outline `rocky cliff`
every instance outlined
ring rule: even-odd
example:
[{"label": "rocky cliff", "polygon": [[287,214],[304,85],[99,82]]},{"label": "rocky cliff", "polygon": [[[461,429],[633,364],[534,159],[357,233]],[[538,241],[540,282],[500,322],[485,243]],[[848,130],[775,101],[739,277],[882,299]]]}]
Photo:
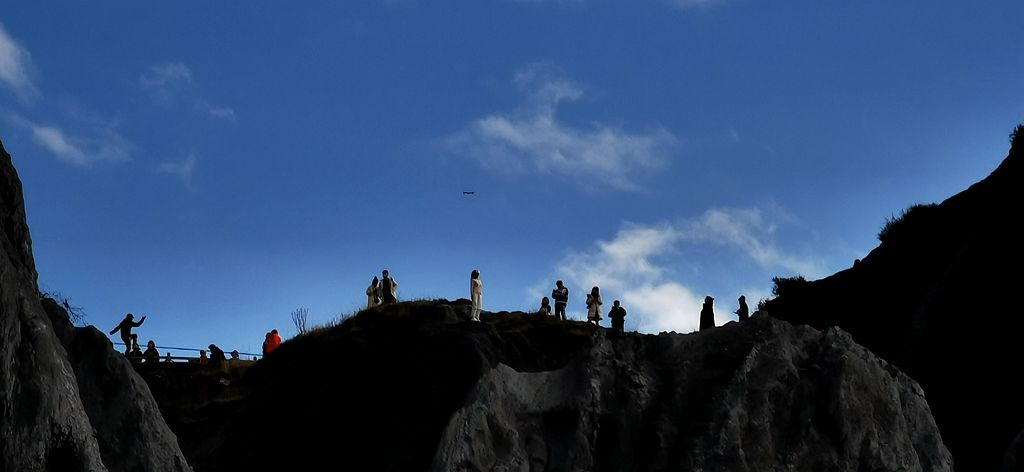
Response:
[{"label": "rocky cliff", "polygon": [[789,285],[766,307],[774,316],[820,328],[836,325],[851,333],[854,340],[898,366],[922,384],[944,437],[961,470],[977,471],[996,470],[1013,440],[1024,427],[1024,390],[1017,375],[1022,359],[1019,340],[1024,328],[1024,317],[1014,297],[1023,283],[1024,247],[1013,223],[1024,211],[1024,161],[1024,127],[1016,128],[1008,156],[989,177],[936,206],[917,206],[882,231],[880,245],[854,267],[816,282]]},{"label": "rocky cliff", "polygon": [[712,470],[762,471],[819,470],[952,470],[952,460],[939,435],[920,387],[911,378],[856,344],[842,330],[817,331],[762,316],[697,334],[619,335],[578,322],[567,323],[520,313],[487,314],[483,323],[471,322],[466,304],[422,302],[363,312],[338,327],[291,341],[248,372],[250,394],[221,453],[220,469],[283,468],[302,470],[322,464],[352,470],[519,470],[523,471]]},{"label": "rocky cliff", "polygon": [[148,389],[123,358],[114,352],[108,339],[93,328],[77,329],[71,327],[63,310],[51,303],[49,315],[40,300],[20,182],[12,165],[10,156],[0,143],[0,471],[189,471],[171,433],[158,413]]}]

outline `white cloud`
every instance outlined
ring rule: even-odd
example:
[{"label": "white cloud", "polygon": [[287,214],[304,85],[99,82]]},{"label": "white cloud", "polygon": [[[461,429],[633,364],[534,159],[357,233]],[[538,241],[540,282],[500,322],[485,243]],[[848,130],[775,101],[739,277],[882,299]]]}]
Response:
[{"label": "white cloud", "polygon": [[32,81],[31,76],[32,67],[30,54],[9,35],[0,22],[0,82],[5,83],[21,100],[29,100],[37,95],[38,91]]},{"label": "white cloud", "polygon": [[207,113],[210,117],[221,119],[233,123],[237,121],[237,116],[232,107],[212,105],[201,99],[197,99],[195,103],[195,108],[200,111]]},{"label": "white cloud", "polygon": [[139,83],[144,90],[148,91],[154,103],[161,106],[168,107],[183,102],[187,105],[191,103],[194,111],[205,114],[213,118],[224,120],[233,123],[237,121],[237,116],[235,110],[228,106],[214,105],[201,96],[197,89],[191,70],[187,65],[181,62],[171,62],[152,66],[140,76]]},{"label": "white cloud", "polygon": [[236,120],[236,114],[234,110],[230,107],[218,106],[209,106],[207,112],[212,116],[218,118],[224,119],[228,121],[235,122]]},{"label": "white cloud", "polygon": [[192,81],[192,76],[190,68],[186,64],[179,62],[174,62],[151,66],[140,78],[140,83],[146,88],[161,88],[170,86],[176,84],[190,84]]},{"label": "white cloud", "polygon": [[666,130],[659,128],[648,133],[636,134],[598,123],[584,128],[574,127],[560,122],[555,115],[560,103],[581,100],[584,90],[577,84],[553,72],[549,66],[535,65],[516,72],[513,82],[527,93],[528,101],[513,113],[490,115],[475,120],[463,131],[447,139],[445,143],[452,151],[479,160],[483,166],[506,171],[531,171],[560,174],[577,179],[584,184],[598,184],[624,190],[640,189],[637,183],[638,176],[666,167],[671,150],[678,144],[676,138]]},{"label": "white cloud", "polygon": [[196,159],[195,154],[190,154],[187,158],[181,161],[173,162],[169,161],[163,162],[158,166],[158,172],[167,173],[176,176],[181,179],[186,187],[191,187],[191,182],[195,167]]},{"label": "white cloud", "polygon": [[30,131],[33,141],[61,161],[78,166],[89,166],[96,163],[115,163],[130,160],[133,145],[124,138],[111,127],[102,127],[93,129],[91,135],[70,135],[57,126],[41,125],[15,115],[7,117],[9,121]]},{"label": "white cloud", "polygon": [[[819,261],[784,254],[772,243],[770,238],[777,230],[779,224],[766,221],[760,208],[750,209],[710,209],[698,220],[686,224],[685,231],[692,240],[732,246],[739,248],[763,267],[776,267],[810,277],[818,277],[825,271]],[[790,218],[784,214],[775,216],[785,221]]]},{"label": "white cloud", "polygon": [[[570,252],[557,266],[554,276],[565,281],[574,291],[569,308],[571,313],[592,286],[600,286],[609,308],[613,297],[619,299],[638,323],[640,330],[648,332],[672,331],[689,332],[698,329],[700,312],[705,294],[696,292],[689,283],[671,269],[665,257],[694,246],[717,245],[738,252],[767,270],[800,268],[819,270],[820,264],[784,254],[771,240],[777,224],[767,222],[761,209],[713,209],[696,218],[672,224],[645,225],[627,224],[609,241],[597,241],[587,250]],[[720,325],[736,317],[731,313],[735,300],[716,300],[716,323]],[[728,287],[732,291],[746,294],[751,311],[755,310],[758,299],[768,296],[763,288]],[[537,286],[530,290],[531,298],[546,294],[544,286]],[[815,275],[821,272],[801,272],[807,275]],[[576,312],[575,317],[582,318],[582,313]]]}]

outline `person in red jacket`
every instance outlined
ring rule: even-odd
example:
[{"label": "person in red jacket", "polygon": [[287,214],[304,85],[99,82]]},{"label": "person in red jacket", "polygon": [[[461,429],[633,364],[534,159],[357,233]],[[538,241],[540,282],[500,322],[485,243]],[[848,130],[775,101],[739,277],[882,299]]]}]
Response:
[{"label": "person in red jacket", "polygon": [[271,332],[269,337],[266,342],[265,354],[269,354],[279,346],[283,342],[277,330],[275,329],[271,331]]}]

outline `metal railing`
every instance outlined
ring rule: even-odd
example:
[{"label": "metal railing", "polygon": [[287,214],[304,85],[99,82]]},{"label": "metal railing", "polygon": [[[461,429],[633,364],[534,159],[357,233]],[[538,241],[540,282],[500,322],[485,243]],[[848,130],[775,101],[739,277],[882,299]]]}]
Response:
[{"label": "metal railing", "polygon": [[[199,358],[198,353],[201,351],[208,351],[208,349],[175,347],[173,346],[164,346],[156,345],[155,347],[162,352],[160,357],[160,361],[163,362],[166,358],[167,351],[179,351],[194,352],[198,354],[194,357],[190,356],[171,356],[172,361],[173,360],[198,361]],[[263,355],[259,354],[243,352],[239,352],[239,360],[257,360],[263,357]],[[119,346],[125,347],[129,346],[121,342],[112,342],[112,344]],[[230,360],[230,351],[225,351],[228,360]]]}]

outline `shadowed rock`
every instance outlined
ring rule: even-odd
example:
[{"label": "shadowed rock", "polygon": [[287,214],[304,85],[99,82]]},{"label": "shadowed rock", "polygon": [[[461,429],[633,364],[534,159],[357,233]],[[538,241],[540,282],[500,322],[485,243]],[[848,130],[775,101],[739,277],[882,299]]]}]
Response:
[{"label": "shadowed rock", "polygon": [[881,244],[853,267],[819,281],[791,284],[766,306],[772,316],[817,327],[838,326],[851,333],[856,341],[898,366],[922,384],[944,437],[961,471],[997,470],[1007,448],[1024,426],[1024,393],[1017,374],[1021,365],[1020,341],[1024,320],[1011,297],[1023,284],[1024,250],[1019,232],[1011,229],[1009,222],[1024,213],[1022,186],[1024,158],[1024,129],[1017,127],[1008,157],[985,179],[936,206],[916,206],[880,232]]},{"label": "shadowed rock", "polygon": [[[92,328],[86,328],[76,333],[61,310],[48,316],[40,301],[20,182],[5,149],[0,143],[0,471],[183,471],[188,470],[147,389],[123,359],[114,353],[108,340]],[[64,346],[54,330],[55,323],[64,337]]]},{"label": "shadowed rock", "polygon": [[[817,331],[761,316],[699,334],[613,335],[589,325],[517,313],[484,316],[484,323],[470,322],[468,305],[420,302],[395,305],[361,313],[340,326],[293,340],[249,371],[246,382],[251,390],[220,457],[222,470],[244,470],[254,467],[302,469],[326,462],[351,470],[850,470],[952,470],[951,457],[943,445],[921,390],[914,381],[855,343],[841,330]],[[298,455],[261,454],[264,450],[302,450]]]}]

